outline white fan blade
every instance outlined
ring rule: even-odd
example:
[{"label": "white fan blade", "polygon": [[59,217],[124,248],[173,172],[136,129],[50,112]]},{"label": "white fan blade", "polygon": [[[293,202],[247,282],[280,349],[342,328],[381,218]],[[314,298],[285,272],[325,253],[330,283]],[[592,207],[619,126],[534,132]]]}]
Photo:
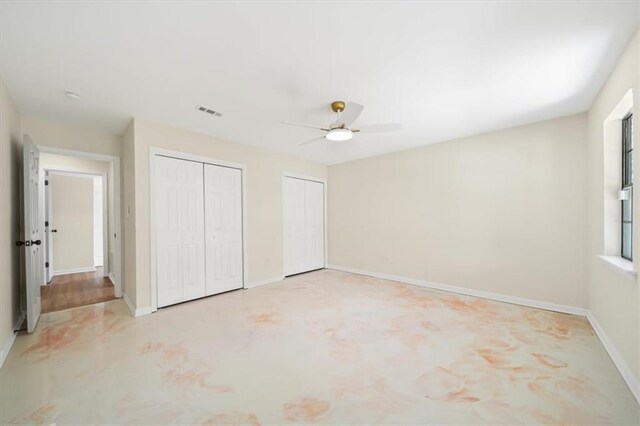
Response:
[{"label": "white fan blade", "polygon": [[386,124],[368,125],[362,126],[358,129],[353,129],[354,132],[367,133],[376,133],[391,132],[400,130],[402,126],[398,123],[384,123]]},{"label": "white fan blade", "polygon": [[304,142],[299,144],[298,146],[303,146],[320,140],[325,139],[325,136],[321,136]]},{"label": "white fan blade", "polygon": [[331,126],[336,127],[341,126],[348,127],[357,119],[364,109],[363,105],[352,102],[348,102],[345,107],[344,111],[342,112],[338,121]]},{"label": "white fan blade", "polygon": [[310,128],[320,130],[328,131],[329,129],[324,128],[319,126],[301,123],[287,121],[283,121],[282,124],[291,125],[302,127]]}]

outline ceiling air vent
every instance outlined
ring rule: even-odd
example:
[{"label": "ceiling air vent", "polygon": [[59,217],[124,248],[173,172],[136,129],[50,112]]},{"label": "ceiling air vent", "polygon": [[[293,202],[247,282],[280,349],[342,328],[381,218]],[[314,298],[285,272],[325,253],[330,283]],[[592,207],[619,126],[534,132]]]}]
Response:
[{"label": "ceiling air vent", "polygon": [[210,115],[217,117],[221,117],[222,115],[223,114],[219,112],[206,107],[200,106],[196,106],[196,108],[197,110]]}]

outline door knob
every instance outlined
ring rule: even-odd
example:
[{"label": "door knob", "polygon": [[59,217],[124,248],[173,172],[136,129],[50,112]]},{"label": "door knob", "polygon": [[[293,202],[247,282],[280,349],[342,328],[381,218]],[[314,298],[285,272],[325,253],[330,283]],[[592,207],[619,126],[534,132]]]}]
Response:
[{"label": "door knob", "polygon": [[37,245],[37,246],[41,245],[41,240],[27,240],[25,241],[16,241],[15,245],[18,247],[24,246],[28,247],[33,245]]}]

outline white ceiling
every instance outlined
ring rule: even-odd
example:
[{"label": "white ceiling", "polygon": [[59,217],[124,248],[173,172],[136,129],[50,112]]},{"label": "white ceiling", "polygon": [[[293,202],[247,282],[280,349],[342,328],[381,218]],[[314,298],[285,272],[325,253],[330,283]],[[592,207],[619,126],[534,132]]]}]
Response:
[{"label": "white ceiling", "polygon": [[[379,3],[313,2],[283,3],[125,2],[5,2],[1,4],[0,72],[22,113],[56,119],[122,134],[132,116],[159,122],[245,144],[256,145],[331,164],[585,111],[603,84],[626,45],[638,27],[639,2],[383,2]],[[335,119],[328,104],[335,99],[363,103],[366,108],[356,124],[401,122],[404,130],[395,133],[358,135],[353,141],[337,143],[320,142],[299,148],[298,144],[319,134],[314,130],[281,125],[283,119],[326,125]],[[215,118],[195,110],[197,104],[223,112],[223,117]],[[62,93],[68,90],[82,95],[80,102],[67,99]]]}]

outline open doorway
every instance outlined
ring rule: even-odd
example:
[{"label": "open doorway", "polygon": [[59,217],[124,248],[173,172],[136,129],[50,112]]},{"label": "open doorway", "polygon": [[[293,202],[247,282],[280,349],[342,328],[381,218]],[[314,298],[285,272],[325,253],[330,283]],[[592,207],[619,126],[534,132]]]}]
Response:
[{"label": "open doorway", "polygon": [[114,285],[116,270],[115,260],[117,248],[116,241],[116,209],[113,173],[113,165],[109,162],[76,157],[63,154],[40,152],[40,168],[43,179],[42,204],[44,208],[44,281],[41,288],[41,304],[43,313],[112,300],[120,296],[119,286]]}]

